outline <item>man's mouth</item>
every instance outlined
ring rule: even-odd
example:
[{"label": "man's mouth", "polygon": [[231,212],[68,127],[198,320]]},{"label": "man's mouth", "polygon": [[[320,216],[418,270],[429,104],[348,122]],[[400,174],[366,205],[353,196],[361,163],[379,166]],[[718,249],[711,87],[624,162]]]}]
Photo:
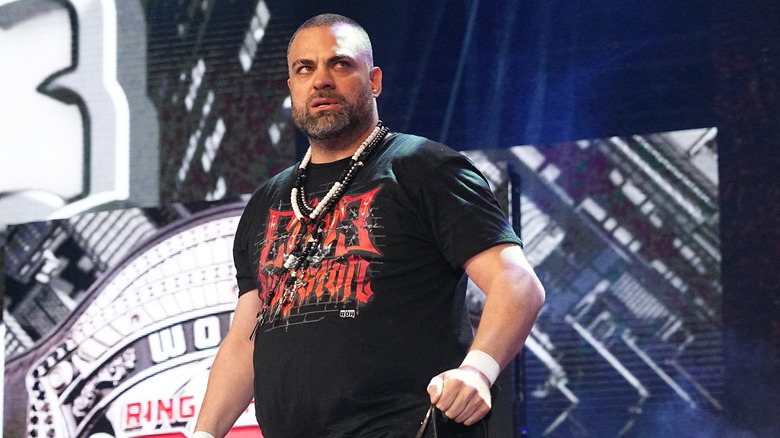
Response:
[{"label": "man's mouth", "polygon": [[319,110],[331,109],[345,102],[345,100],[342,96],[332,93],[324,93],[317,95],[313,96],[309,102],[309,108]]},{"label": "man's mouth", "polygon": [[318,98],[313,100],[312,101],[310,107],[317,109],[322,109],[331,107],[339,104],[339,100],[324,98]]}]

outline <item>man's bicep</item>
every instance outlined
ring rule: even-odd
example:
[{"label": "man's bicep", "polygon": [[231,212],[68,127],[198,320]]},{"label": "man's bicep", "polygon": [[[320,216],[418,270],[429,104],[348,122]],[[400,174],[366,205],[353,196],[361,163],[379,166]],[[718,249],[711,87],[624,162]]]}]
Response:
[{"label": "man's bicep", "polygon": [[493,280],[509,271],[515,272],[515,275],[522,273],[529,273],[533,271],[528,263],[521,247],[516,244],[502,244],[487,249],[472,257],[464,263],[464,269],[469,277],[481,290],[487,294],[490,292],[490,287]]}]

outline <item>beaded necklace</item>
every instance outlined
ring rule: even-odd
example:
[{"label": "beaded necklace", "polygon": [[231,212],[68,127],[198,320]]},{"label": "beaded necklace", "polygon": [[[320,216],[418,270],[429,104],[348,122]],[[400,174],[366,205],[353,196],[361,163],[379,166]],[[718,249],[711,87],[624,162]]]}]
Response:
[{"label": "beaded necklace", "polygon": [[317,206],[313,207],[308,204],[304,190],[305,181],[307,176],[306,170],[311,156],[311,146],[307,151],[297,170],[296,182],[291,192],[291,202],[296,218],[305,225],[319,218],[325,212],[329,211],[341,198],[357,172],[364,164],[362,160],[369,155],[376,145],[382,141],[390,130],[380,121],[370,134],[356,150],[351,158],[349,165],[342,175],[340,181],[336,181]]},{"label": "beaded necklace", "polygon": [[[291,192],[291,203],[295,218],[301,223],[291,252],[285,256],[283,267],[275,273],[277,281],[274,286],[267,291],[262,310],[257,314],[257,323],[249,339],[253,339],[258,329],[270,315],[269,322],[276,320],[282,308],[293,304],[296,291],[307,284],[302,278],[306,269],[315,261],[315,252],[324,237],[324,220],[328,212],[332,210],[345,193],[360,168],[364,166],[364,161],[389,133],[389,129],[380,121],[374,129],[353,154],[346,169],[316,206],[312,206],[307,202],[304,188],[307,176],[307,169],[311,156],[311,146],[307,151],[298,168],[295,182]],[[288,273],[290,274],[284,282],[283,293],[271,316],[271,304],[282,279]]]}]

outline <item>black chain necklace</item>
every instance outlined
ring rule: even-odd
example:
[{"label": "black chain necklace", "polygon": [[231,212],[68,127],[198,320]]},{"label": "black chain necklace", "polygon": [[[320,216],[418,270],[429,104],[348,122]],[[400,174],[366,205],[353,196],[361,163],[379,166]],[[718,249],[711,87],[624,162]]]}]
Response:
[{"label": "black chain necklace", "polygon": [[390,130],[380,121],[374,129],[353,154],[348,166],[343,173],[339,181],[335,182],[316,207],[309,205],[306,199],[304,188],[307,175],[307,168],[311,155],[311,146],[307,151],[298,168],[295,184],[291,192],[291,204],[296,217],[302,223],[307,224],[326,214],[340,200],[359,169],[364,165],[363,161],[385,137]]}]

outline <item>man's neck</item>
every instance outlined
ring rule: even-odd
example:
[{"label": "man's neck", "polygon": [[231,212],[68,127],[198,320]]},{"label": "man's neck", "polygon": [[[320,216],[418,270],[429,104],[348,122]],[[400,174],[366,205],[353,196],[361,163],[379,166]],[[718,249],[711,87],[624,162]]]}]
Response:
[{"label": "man's neck", "polygon": [[325,140],[310,140],[311,149],[312,153],[310,162],[314,164],[320,164],[334,162],[344,158],[351,157],[376,126],[376,121],[362,130],[358,131],[354,134],[347,137],[343,137]]}]

